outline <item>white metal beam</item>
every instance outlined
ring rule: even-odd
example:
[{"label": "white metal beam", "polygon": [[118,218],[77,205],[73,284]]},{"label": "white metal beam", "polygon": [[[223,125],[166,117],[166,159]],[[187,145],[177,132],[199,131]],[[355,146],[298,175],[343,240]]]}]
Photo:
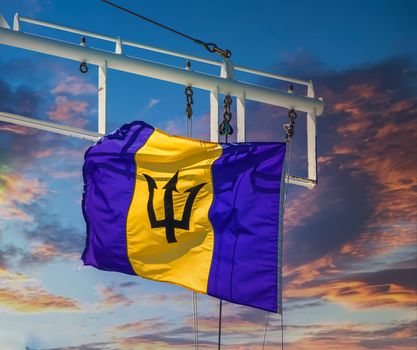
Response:
[{"label": "white metal beam", "polygon": [[300,111],[309,112],[315,109],[317,115],[321,114],[324,105],[322,100],[289,93],[246,83],[235,81],[197,72],[184,70],[184,69],[136,58],[129,57],[96,49],[81,46],[2,28],[0,28],[0,44],[26,49],[78,61],[101,65],[107,62],[108,68],[114,69],[183,85],[190,84],[194,87],[212,91],[218,87],[220,93],[230,93],[235,96],[239,96],[244,90],[247,99],[287,108],[293,108]]},{"label": "white metal beam", "polygon": [[[308,174],[308,178],[317,183],[317,146],[316,123],[316,114],[314,109],[307,113],[307,146]],[[312,81],[310,81],[308,85],[307,92],[307,97],[314,97],[314,90]]]},{"label": "white metal beam", "polygon": [[246,116],[245,109],[245,93],[244,93],[237,97],[237,106],[236,111],[237,109],[237,115],[236,119],[237,123],[237,142],[245,142],[246,140],[246,124],[245,120]]},{"label": "white metal beam", "polygon": [[[293,184],[310,188],[314,187],[317,180],[316,119],[323,111],[323,100],[315,98],[312,82],[283,76],[240,66],[234,66],[230,60],[225,60],[221,62],[141,44],[87,31],[20,16],[16,13],[12,29],[0,14],[0,44],[12,46],[87,63],[98,65],[98,133],[24,117],[9,113],[0,112],[0,121],[3,121],[58,133],[65,135],[96,141],[106,133],[106,114],[107,68],[118,70],[184,85],[188,85],[210,91],[210,141],[219,142],[218,126],[219,122],[219,94],[229,94],[237,97],[237,142],[245,142],[245,101],[248,99],[289,109],[293,108],[298,111],[307,112],[307,141],[308,179],[290,175],[287,182]],[[132,57],[123,56],[123,45],[130,46],[219,66],[223,69],[220,77],[202,73],[189,71],[176,67]],[[114,42],[116,45],[115,52],[108,52],[35,35],[20,32],[20,22],[25,22]],[[307,97],[234,80],[234,70],[307,86]]]},{"label": "white metal beam", "polygon": [[218,130],[219,120],[219,89],[216,87],[217,88],[211,91],[210,92],[210,141],[213,142],[219,142],[219,134]]},{"label": "white metal beam", "polygon": [[99,65],[98,70],[98,132],[101,134],[106,134],[106,117],[107,103],[106,105],[107,97],[107,65],[105,61],[103,64]]},{"label": "white metal beam", "polygon": [[[6,112],[0,112],[0,121],[14,124],[37,129],[56,133],[95,142],[98,140],[105,135],[73,127],[58,124],[29,118]],[[313,181],[299,177],[290,175],[286,181],[289,183],[309,188],[313,188],[315,184]],[[216,128],[216,132],[211,137],[217,138],[217,140],[210,139],[214,142],[218,142],[218,133]],[[217,129],[217,122],[216,127]]]},{"label": "white metal beam", "polygon": [[33,119],[10,113],[4,112],[0,112],[0,121],[6,122],[14,124],[57,133],[63,135],[70,136],[87,140],[92,141],[96,141],[105,135],[99,133],[85,130],[77,128],[44,121]]}]

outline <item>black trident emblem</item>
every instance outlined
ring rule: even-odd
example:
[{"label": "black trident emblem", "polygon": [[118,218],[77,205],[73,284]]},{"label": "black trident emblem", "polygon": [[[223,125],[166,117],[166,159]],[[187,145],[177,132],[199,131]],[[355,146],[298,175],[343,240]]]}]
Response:
[{"label": "black trident emblem", "polygon": [[163,188],[165,190],[164,197],[164,201],[165,219],[157,221],[153,204],[154,192],[157,188],[155,180],[150,175],[143,174],[147,180],[149,193],[147,208],[151,226],[153,228],[165,227],[166,231],[166,238],[168,243],[172,243],[177,242],[175,235],[175,228],[186,230],[189,230],[189,225],[193,203],[199,191],[206,183],[201,183],[186,190],[189,194],[183,211],[182,220],[176,220],[174,216],[173,191],[178,192],[176,185],[178,181],[178,170],[173,177],[169,180]]}]

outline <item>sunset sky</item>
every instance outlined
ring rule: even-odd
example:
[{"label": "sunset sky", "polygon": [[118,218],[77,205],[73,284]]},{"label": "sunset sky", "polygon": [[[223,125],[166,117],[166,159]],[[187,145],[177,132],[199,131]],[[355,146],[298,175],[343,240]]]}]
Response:
[{"label": "sunset sky", "polygon": [[[317,95],[325,100],[325,112],[317,119],[319,184],[312,190],[289,186],[284,221],[284,335],[286,350],[415,350],[417,345],[417,121],[417,3],[411,0],[289,1],[273,0],[235,1],[138,1],[116,0],[121,4],[197,38],[233,51],[232,61],[236,64],[313,81]],[[83,156],[90,142],[0,122],[0,350],[35,349],[39,350],[194,349],[191,291],[175,286],[82,266],[80,258],[85,242],[85,226],[81,210]],[[0,45],[0,110],[96,131],[97,117],[97,69],[91,65],[88,74],[81,75],[76,62]],[[142,43],[214,59],[219,59],[189,41],[109,7],[97,0],[1,0],[0,12],[10,24],[16,11],[21,15],[85,29]],[[185,135],[184,90],[181,86],[115,71],[108,71],[108,130],[112,131],[128,121],[141,120],[173,134]],[[225,302],[223,310],[223,349],[251,350],[261,349],[266,312]],[[247,102],[247,141],[282,141],[287,111],[264,104]],[[217,349],[218,300],[199,294],[198,303],[200,349]],[[293,146],[292,174],[306,176],[305,114],[299,112]],[[209,139],[209,94],[196,90],[194,96],[194,137]],[[266,338],[265,350],[281,347],[280,316],[272,314]],[[81,38],[23,23],[22,30],[79,44]],[[184,60],[152,54],[131,48],[125,54],[184,67]],[[286,90],[287,86],[269,79],[259,79],[243,74],[236,79]],[[219,71],[203,64],[193,63],[193,69],[215,74]],[[112,50],[112,45],[87,39],[87,45]],[[295,85],[295,92],[306,93],[302,86]]]}]

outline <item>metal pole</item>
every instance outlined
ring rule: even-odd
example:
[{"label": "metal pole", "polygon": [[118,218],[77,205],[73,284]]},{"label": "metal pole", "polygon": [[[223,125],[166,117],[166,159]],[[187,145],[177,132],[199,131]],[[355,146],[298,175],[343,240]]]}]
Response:
[{"label": "metal pole", "polygon": [[[307,113],[307,146],[308,168],[308,178],[316,182],[317,180],[317,147],[316,124],[316,113],[314,109]],[[307,92],[308,97],[314,98],[314,90],[312,81],[310,81],[308,85]]]},{"label": "metal pole", "polygon": [[219,142],[219,134],[218,130],[219,120],[219,89],[217,88],[211,91],[210,92],[210,141],[213,142]]},{"label": "metal pole", "polygon": [[237,142],[245,142],[246,140],[245,113],[245,93],[244,93],[237,97]]},{"label": "metal pole", "polygon": [[98,132],[101,134],[106,134],[106,127],[107,105],[106,101],[107,97],[107,62],[102,63],[104,64],[99,65],[98,70]]},{"label": "metal pole", "polygon": [[105,135],[85,130],[73,127],[66,126],[44,121],[38,120],[32,118],[28,118],[10,113],[4,112],[0,112],[0,121],[11,123],[15,124],[47,131],[53,132],[64,135],[83,139],[91,141],[96,141]]}]

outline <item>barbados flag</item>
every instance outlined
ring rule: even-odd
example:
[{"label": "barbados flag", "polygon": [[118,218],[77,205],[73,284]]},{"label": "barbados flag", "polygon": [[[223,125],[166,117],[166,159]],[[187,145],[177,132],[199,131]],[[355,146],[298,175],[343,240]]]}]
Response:
[{"label": "barbados flag", "polygon": [[173,283],[217,298],[274,312],[281,311],[281,200],[285,143],[258,142],[254,143],[222,144],[171,136],[143,122],[132,122],[103,138],[87,150],[83,169],[84,179],[84,193],[82,207],[87,226],[86,246],[82,256],[85,265],[90,265],[102,270],[117,271],[157,281]]}]

